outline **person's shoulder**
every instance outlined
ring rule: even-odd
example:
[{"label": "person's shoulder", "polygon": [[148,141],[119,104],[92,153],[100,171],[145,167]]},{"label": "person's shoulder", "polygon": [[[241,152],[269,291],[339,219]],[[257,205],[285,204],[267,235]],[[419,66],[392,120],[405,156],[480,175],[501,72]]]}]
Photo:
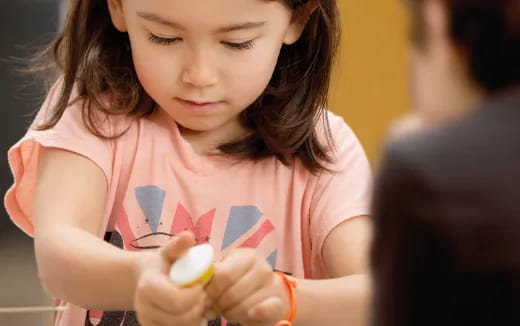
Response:
[{"label": "person's shoulder", "polygon": [[333,135],[337,134],[346,137],[356,137],[351,127],[347,123],[343,117],[329,110],[327,110],[323,115],[320,120],[321,124],[320,132],[324,132],[324,126],[328,126],[329,130]]},{"label": "person's shoulder", "polygon": [[337,152],[359,145],[359,139],[351,127],[347,123],[343,117],[331,111],[326,111],[320,118],[317,123],[316,127],[318,139],[327,149],[332,151]]},{"label": "person's shoulder", "polygon": [[508,96],[489,100],[467,116],[438,127],[431,127],[424,131],[411,134],[393,141],[387,146],[387,152],[394,157],[404,158],[415,161],[419,164],[428,166],[431,161],[436,165],[456,166],[482,160],[491,155],[500,157],[509,153],[508,145],[512,144],[516,147],[515,139],[520,135],[520,95],[515,96]]},{"label": "person's shoulder", "polygon": [[[426,130],[414,132],[404,136],[397,137],[386,144],[383,153],[383,166],[385,171],[403,176],[403,174],[418,176],[426,179],[429,184],[452,184],[457,180],[465,183],[475,179],[475,175],[488,173],[489,168],[502,164],[494,159],[508,156],[508,151],[504,146],[504,139],[500,135],[503,131],[499,127],[490,125],[494,112],[482,110],[442,126],[430,127]],[[488,164],[493,157],[494,164]]]},{"label": "person's shoulder", "polygon": [[351,127],[345,122],[344,118],[330,111],[326,111],[320,118],[316,127],[318,139],[321,145],[327,153],[331,161],[324,166],[329,170],[335,172],[339,172],[352,169],[369,170],[369,163],[365,152],[357,136]]},{"label": "person's shoulder", "polygon": [[83,133],[85,137],[89,135],[108,139],[124,133],[131,125],[133,120],[128,115],[122,114],[110,114],[108,108],[110,108],[112,97],[108,94],[101,94],[94,100],[89,100],[79,95],[75,87],[71,94],[66,107],[61,113],[57,111],[59,102],[62,101],[63,81],[59,78],[50,89],[30,128],[34,132],[39,130],[43,130],[41,126],[49,126],[45,128],[54,133],[65,133],[70,132],[74,134]]},{"label": "person's shoulder", "polygon": [[434,127],[427,130],[413,132],[409,134],[395,138],[385,144],[382,157],[382,165],[393,173],[409,173],[427,175],[437,169],[442,169],[441,167],[446,164],[447,158],[455,151],[461,153],[455,149],[458,145],[454,140],[456,129],[445,127]]}]

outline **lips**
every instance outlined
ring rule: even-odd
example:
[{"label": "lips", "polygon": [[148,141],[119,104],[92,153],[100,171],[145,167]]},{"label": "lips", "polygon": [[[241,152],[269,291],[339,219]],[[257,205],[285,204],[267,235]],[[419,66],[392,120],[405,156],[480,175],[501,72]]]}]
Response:
[{"label": "lips", "polygon": [[209,113],[217,109],[222,102],[223,101],[206,101],[186,99],[179,98],[175,98],[175,101],[181,105],[182,107],[191,112],[194,113],[200,114]]},{"label": "lips", "polygon": [[179,98],[178,100],[179,100],[186,103],[187,104],[199,106],[200,106],[208,105],[213,104],[218,102],[206,101],[195,101],[183,99]]}]

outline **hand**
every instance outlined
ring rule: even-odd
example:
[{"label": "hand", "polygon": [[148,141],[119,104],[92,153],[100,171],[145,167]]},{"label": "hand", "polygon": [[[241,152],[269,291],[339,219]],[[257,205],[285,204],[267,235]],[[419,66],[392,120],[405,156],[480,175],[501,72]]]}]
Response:
[{"label": "hand", "polygon": [[240,323],[246,325],[267,325],[271,326],[278,321],[286,317],[289,307],[287,290],[281,278],[274,273],[271,267],[264,258],[251,249],[236,249],[227,256],[222,261],[215,264],[214,276],[205,290],[213,304],[214,310],[220,312],[228,321]]},{"label": "hand", "polygon": [[195,242],[193,234],[187,232],[179,235],[158,251],[144,253],[145,257],[142,262],[142,266],[135,292],[134,303],[139,323],[144,326],[164,326],[169,325],[184,326],[200,325],[202,321],[207,297],[201,285],[196,285],[189,288],[180,288],[170,281],[168,276],[169,270],[173,262],[184,254]]}]

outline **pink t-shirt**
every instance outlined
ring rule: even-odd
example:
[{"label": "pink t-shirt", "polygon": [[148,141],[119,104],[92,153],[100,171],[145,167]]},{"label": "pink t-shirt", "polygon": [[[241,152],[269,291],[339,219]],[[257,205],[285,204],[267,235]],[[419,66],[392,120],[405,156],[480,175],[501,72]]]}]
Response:
[{"label": "pink t-shirt", "polygon": [[[6,208],[13,221],[31,236],[33,232],[33,203],[39,151],[41,146],[58,148],[76,153],[89,159],[99,166],[106,176],[109,186],[104,221],[105,228],[99,236],[109,238],[111,243],[126,250],[149,250],[166,242],[170,236],[185,230],[193,230],[199,244],[209,242],[220,255],[240,247],[257,248],[274,269],[302,278],[327,278],[321,252],[324,241],[333,228],[349,218],[368,214],[371,183],[371,173],[365,154],[356,137],[340,116],[329,113],[329,123],[335,143],[333,173],[311,174],[296,158],[292,167],[285,166],[273,157],[257,161],[237,161],[221,156],[199,156],[181,135],[175,122],[161,109],[148,116],[132,120],[124,117],[103,119],[103,131],[113,133],[129,127],[124,136],[111,140],[103,140],[90,133],[83,122],[80,102],[70,106],[53,129],[37,132],[33,127],[9,152],[9,161],[14,177],[14,183],[7,193],[5,199]],[[56,325],[137,325],[134,312],[103,312],[88,311],[64,302],[59,303],[70,307],[67,311],[57,316]],[[40,121],[56,100],[56,96],[51,92],[35,121]],[[212,325],[221,325],[216,321]]]}]

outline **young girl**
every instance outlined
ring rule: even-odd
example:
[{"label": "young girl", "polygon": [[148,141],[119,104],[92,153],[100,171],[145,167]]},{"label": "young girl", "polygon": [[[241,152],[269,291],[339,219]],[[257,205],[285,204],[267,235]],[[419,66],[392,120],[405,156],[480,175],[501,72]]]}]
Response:
[{"label": "young girl", "polygon": [[[39,272],[44,287],[68,309],[56,317],[56,325],[137,325],[199,325],[204,316],[221,315],[209,325],[225,324],[227,320],[247,325],[272,325],[286,318],[284,325],[360,325],[364,320],[368,288],[365,259],[369,237],[367,216],[370,186],[369,166],[359,142],[340,117],[324,111],[332,64],[339,35],[337,9],[335,0],[310,1],[294,0],[72,0],[63,32],[49,51],[61,73],[27,135],[9,151],[9,160],[16,180],[6,196],[6,205],[13,221],[34,238]],[[177,288],[167,277],[168,268],[190,245],[209,242],[220,254],[213,279],[207,287]]]}]

